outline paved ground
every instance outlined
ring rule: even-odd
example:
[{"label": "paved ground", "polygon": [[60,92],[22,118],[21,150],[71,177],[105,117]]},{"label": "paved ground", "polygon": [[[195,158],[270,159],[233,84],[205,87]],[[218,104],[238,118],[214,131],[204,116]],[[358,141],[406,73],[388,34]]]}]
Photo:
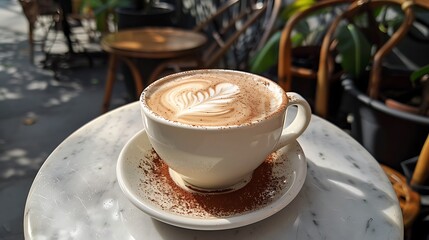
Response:
[{"label": "paved ground", "polygon": [[[86,59],[77,59],[73,68],[60,71],[59,81],[55,79],[52,71],[42,68],[40,62],[44,57],[38,49],[36,56],[36,65],[30,64],[28,52],[27,33],[27,23],[20,6],[16,0],[1,0],[0,5],[0,240],[23,239],[22,218],[26,199],[29,189],[38,169],[47,157],[61,141],[74,131],[100,114],[106,71],[106,58],[94,57],[94,66],[90,68]],[[112,108],[127,103],[122,99],[126,96],[123,84],[118,81],[114,92]],[[60,52],[65,50],[62,44],[62,35],[60,34],[54,50]]]}]

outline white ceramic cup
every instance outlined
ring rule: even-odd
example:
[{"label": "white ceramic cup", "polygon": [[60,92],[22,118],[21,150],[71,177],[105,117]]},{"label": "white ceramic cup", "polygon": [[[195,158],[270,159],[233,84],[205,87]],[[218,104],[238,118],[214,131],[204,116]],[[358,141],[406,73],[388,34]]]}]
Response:
[{"label": "white ceramic cup", "polygon": [[[249,177],[258,166],[263,163],[268,155],[292,142],[303,133],[311,120],[311,110],[308,104],[300,95],[291,92],[285,93],[282,88],[270,80],[250,73],[228,70],[196,70],[167,76],[156,81],[147,87],[142,93],[140,99],[143,123],[149,139],[154,149],[170,168],[170,174],[177,175],[187,183],[199,189],[216,190],[227,189]],[[261,120],[244,124],[231,126],[195,126],[165,119],[152,111],[147,103],[147,98],[161,85],[173,79],[190,74],[198,73],[199,71],[203,73],[221,71],[227,72],[232,74],[247,75],[269,84],[271,93],[283,98],[283,102],[276,112]],[[284,129],[286,111],[289,106],[297,106],[297,114],[293,121]]]}]

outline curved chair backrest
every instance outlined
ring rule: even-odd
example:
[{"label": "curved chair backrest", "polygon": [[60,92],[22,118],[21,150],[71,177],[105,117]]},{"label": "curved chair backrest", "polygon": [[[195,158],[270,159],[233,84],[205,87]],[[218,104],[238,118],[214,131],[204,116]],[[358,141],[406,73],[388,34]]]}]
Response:
[{"label": "curved chair backrest", "polygon": [[281,3],[281,0],[251,1],[227,0],[217,11],[217,12],[206,19],[195,27],[193,31],[205,32],[212,41],[209,47],[205,50],[201,65],[205,68],[210,68],[218,65],[221,60],[232,62],[234,64],[224,64],[224,68],[246,69],[241,65],[247,65],[250,54],[264,44],[267,40],[274,26],[275,20],[278,14]]},{"label": "curved chair backrest", "polygon": [[38,26],[37,22],[39,17],[44,16],[51,16],[51,22],[53,23],[61,17],[59,8],[55,1],[51,0],[18,0],[21,6],[24,14],[28,22],[28,34],[29,50],[30,62],[34,64],[34,49],[35,41],[33,36],[37,26]]},{"label": "curved chair backrest", "polygon": [[[309,78],[316,77],[316,73],[309,69],[292,66],[292,53],[293,49],[292,42],[292,35],[295,27],[303,20],[313,15],[319,14],[323,14],[323,10],[329,8],[333,8],[343,6],[347,6],[352,2],[349,0],[329,0],[325,1],[321,1],[306,9],[301,12],[294,15],[288,20],[285,26],[282,31],[279,47],[278,75],[278,82],[281,87],[286,91],[292,91],[292,76],[294,75],[293,71],[295,71],[297,75],[302,76],[306,76]],[[334,20],[334,16],[330,18]],[[329,22],[326,25],[328,26]]]},{"label": "curved chair backrest", "polygon": [[[382,61],[385,56],[394,48],[407,33],[412,24],[414,20],[414,12],[412,11],[413,1],[411,0],[400,1],[396,0],[390,0],[399,4],[401,4],[401,7],[404,12],[404,21],[398,29],[383,46],[381,46],[374,56],[373,60],[372,67],[368,89],[368,93],[370,97],[374,99],[378,98],[379,94],[380,84],[382,76],[381,74],[382,68]],[[380,0],[381,3],[384,2]]]},{"label": "curved chair backrest", "polygon": [[[316,90],[316,112],[323,116],[327,114],[329,90],[329,81],[331,73],[327,60],[331,57],[331,45],[335,40],[335,33],[342,21],[348,21],[349,23],[353,23],[353,19],[360,14],[366,14],[367,19],[371,22],[368,27],[366,36],[370,38],[369,40],[377,46],[377,50],[372,60],[372,69],[370,74],[369,93],[370,97],[375,98],[378,94],[381,75],[381,67],[382,61],[386,54],[390,52],[395,45],[405,36],[414,19],[414,14],[411,7],[413,4],[413,0],[358,0],[351,5],[349,9],[339,16],[331,25],[323,41],[320,56],[321,54],[321,60],[319,61],[318,82]],[[376,8],[382,6],[398,6],[402,9],[404,17],[402,24],[390,37],[387,41],[383,43],[378,33],[378,26],[372,12]]]},{"label": "curved chair backrest", "polygon": [[414,5],[424,8],[428,10],[429,10],[429,1],[425,0],[414,0]]},{"label": "curved chair backrest", "polygon": [[166,72],[167,68],[176,71],[186,69],[209,68],[221,68],[241,70],[247,70],[248,60],[252,53],[258,49],[259,45],[264,44],[272,30],[280,8],[281,0],[267,0],[259,1],[253,0],[249,1],[239,0],[227,0],[218,8],[216,12],[203,20],[194,27],[193,31],[204,33],[210,41],[199,56],[187,56],[186,58],[174,59],[159,64],[154,70],[149,79],[150,83]]}]

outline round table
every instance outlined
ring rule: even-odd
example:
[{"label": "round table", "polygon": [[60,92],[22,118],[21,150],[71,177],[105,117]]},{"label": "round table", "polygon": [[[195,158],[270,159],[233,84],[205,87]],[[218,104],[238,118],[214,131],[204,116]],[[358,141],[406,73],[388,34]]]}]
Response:
[{"label": "round table", "polygon": [[[24,229],[26,239],[157,239],[318,239],[342,240],[383,239],[389,240],[403,239],[403,227],[401,211],[395,194],[386,176],[380,166],[362,146],[340,129],[317,116],[313,116],[309,127],[298,140],[303,149],[307,159],[308,168],[306,180],[300,192],[292,202],[279,212],[264,220],[247,226],[234,229],[218,231],[198,231],[179,228],[155,220],[139,210],[126,198],[120,189],[116,176],[116,163],[121,150],[129,139],[142,129],[139,103],[135,102],[105,114],[87,124],[68,137],[48,158],[39,171],[30,190],[25,208]],[[292,115],[288,114],[289,121]]]},{"label": "round table", "polygon": [[130,68],[136,88],[137,96],[143,91],[144,85],[144,81],[137,66],[132,60],[136,58],[151,59],[161,59],[168,60],[186,57],[192,57],[199,53],[200,49],[206,44],[207,38],[201,33],[189,30],[167,27],[145,27],[147,28],[132,29],[120,31],[109,34],[102,38],[101,45],[104,50],[109,53],[109,63],[107,75],[106,86],[103,102],[103,112],[107,112],[109,105],[113,87],[116,77],[116,71],[119,60],[123,61]]}]

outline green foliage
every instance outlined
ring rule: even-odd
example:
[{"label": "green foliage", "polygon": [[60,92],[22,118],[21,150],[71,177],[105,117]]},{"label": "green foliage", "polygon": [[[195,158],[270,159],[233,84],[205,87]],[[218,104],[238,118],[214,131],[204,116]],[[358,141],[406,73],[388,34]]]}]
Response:
[{"label": "green foliage", "polygon": [[424,76],[429,74],[429,65],[426,65],[421,68],[415,71],[410,75],[410,79],[414,85],[417,85],[423,77]]},{"label": "green foliage", "polygon": [[[295,32],[291,38],[291,42],[293,47],[299,46],[303,44],[303,42],[309,39],[309,36],[312,34],[311,30],[307,22],[301,21],[302,22],[298,22],[295,27]],[[313,31],[313,36],[315,35],[317,31]],[[312,37],[310,37],[310,39],[312,39]],[[310,41],[312,41],[312,40],[308,40]]]},{"label": "green foliage", "polygon": [[295,14],[304,10],[310,7],[316,3],[316,1],[314,0],[298,0],[285,7],[282,11],[280,15],[281,19],[285,22],[289,19]]},{"label": "green foliage", "polygon": [[[271,36],[266,45],[256,53],[254,57],[250,61],[250,71],[254,73],[260,74],[267,71],[278,63],[279,44],[281,35],[281,29]],[[279,28],[283,28],[288,19],[295,14],[304,10],[308,8],[313,5],[317,1],[313,0],[297,0],[291,4],[286,6],[282,11],[280,15],[279,24]],[[294,46],[298,45],[304,41],[305,37],[309,32],[308,24],[304,23],[299,23],[297,27],[297,32],[292,38],[292,45]]]},{"label": "green foliage", "polygon": [[[402,23],[403,19],[400,9],[393,7],[382,6],[373,10],[372,15],[365,14],[357,16],[353,19],[354,24],[342,25],[337,32],[336,38],[338,41],[337,49],[339,53],[339,62],[344,71],[352,75],[356,78],[359,78],[362,73],[366,71],[372,57],[373,57],[373,43],[370,43],[367,37],[359,28],[368,29],[374,27],[378,28],[378,34],[381,39],[386,39],[390,38],[390,34],[396,30]],[[378,26],[370,26],[372,23],[368,20],[373,17],[378,19]],[[390,10],[390,14],[386,14]]]},{"label": "green foliage", "polygon": [[260,74],[266,71],[276,64],[278,61],[279,43],[281,35],[281,31],[277,32],[268,40],[266,45],[251,59],[250,66],[250,70],[251,72]]},{"label": "green foliage", "polygon": [[[370,15],[364,14],[352,20],[356,25],[344,25],[338,29],[336,33],[338,56],[336,60],[340,64],[344,71],[352,75],[357,78],[364,72],[369,65],[372,55],[372,46],[364,34],[359,29],[360,27],[365,28],[370,28],[368,19]],[[295,25],[292,40],[292,47],[320,42],[326,32],[326,27],[329,26],[325,18],[321,17],[316,20],[318,24],[310,29],[308,22],[304,20]],[[280,38],[280,34],[278,31],[254,57],[250,63],[252,72],[260,74],[270,69],[278,63],[278,53]],[[389,37],[389,33],[393,32],[402,22],[403,17],[400,13],[400,9],[380,7],[373,11],[372,15],[381,20],[381,23],[377,26],[383,37]],[[300,1],[296,1],[292,4],[287,6],[282,12],[281,17],[283,24],[291,17],[295,14],[306,9],[316,2],[312,0],[304,0]],[[324,15],[324,13],[330,14],[334,17],[341,9],[340,7],[346,5],[338,5],[325,8],[311,14],[313,16]],[[398,14],[388,14],[387,10],[392,10]]]},{"label": "green foliage", "polygon": [[362,72],[364,72],[371,58],[371,46],[368,42],[365,36],[353,25],[349,24],[341,27],[338,32],[336,37],[338,41],[338,45],[337,48],[339,52],[340,59],[340,63],[344,71],[358,78]]},{"label": "green foliage", "polygon": [[129,1],[117,0],[83,0],[82,5],[82,11],[85,13],[93,12],[92,13],[94,16],[96,24],[96,29],[101,32],[106,32],[108,31],[107,26],[108,26],[107,22],[109,18],[109,15],[113,14],[115,8],[129,6]]},{"label": "green foliage", "polygon": [[94,15],[96,16],[103,13],[104,12],[114,8],[117,6],[118,6],[122,3],[121,2],[120,0],[85,0],[84,3],[84,7],[90,7],[93,11]]}]

